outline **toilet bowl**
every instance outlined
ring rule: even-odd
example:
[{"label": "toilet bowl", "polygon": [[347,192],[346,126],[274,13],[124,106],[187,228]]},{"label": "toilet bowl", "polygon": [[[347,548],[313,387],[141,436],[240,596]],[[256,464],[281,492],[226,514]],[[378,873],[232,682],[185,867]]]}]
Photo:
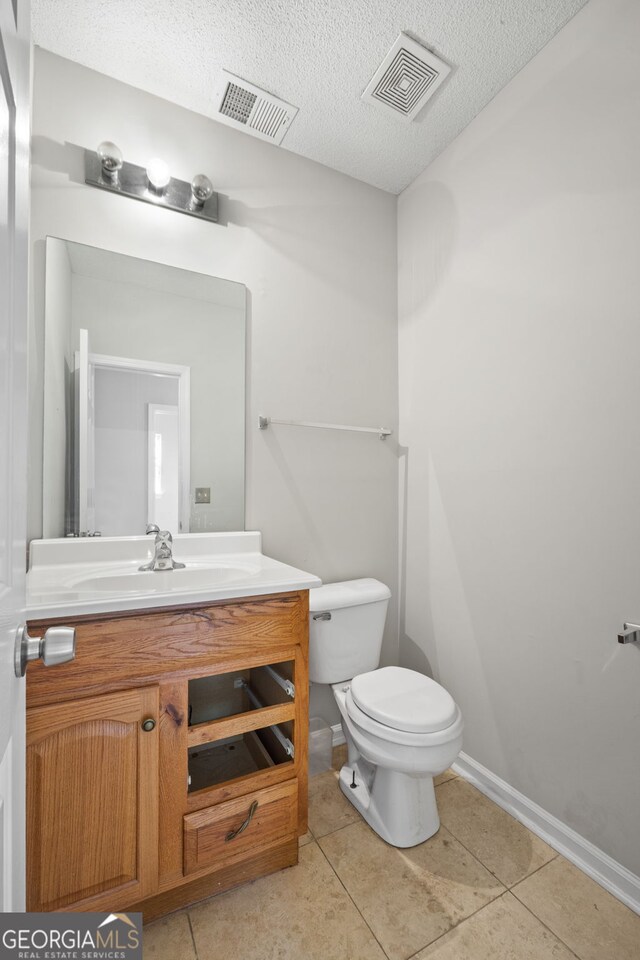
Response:
[{"label": "toilet bowl", "polygon": [[377,580],[365,579],[328,585],[310,590],[310,681],[330,684],[339,710],[349,756],[339,775],[340,789],[368,823],[386,842],[399,847],[411,847],[431,837],[440,828],[432,778],[449,767],[462,747],[462,715],[449,693],[432,679],[417,672],[396,666],[378,667],[389,589]]}]

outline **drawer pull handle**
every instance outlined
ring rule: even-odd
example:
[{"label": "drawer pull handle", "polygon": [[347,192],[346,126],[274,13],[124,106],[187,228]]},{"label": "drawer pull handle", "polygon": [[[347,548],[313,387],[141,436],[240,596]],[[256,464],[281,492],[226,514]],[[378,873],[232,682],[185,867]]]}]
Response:
[{"label": "drawer pull handle", "polygon": [[250,808],[248,816],[238,828],[229,832],[225,838],[225,842],[231,841],[243,832],[249,825],[258,807],[258,801],[254,800]]}]

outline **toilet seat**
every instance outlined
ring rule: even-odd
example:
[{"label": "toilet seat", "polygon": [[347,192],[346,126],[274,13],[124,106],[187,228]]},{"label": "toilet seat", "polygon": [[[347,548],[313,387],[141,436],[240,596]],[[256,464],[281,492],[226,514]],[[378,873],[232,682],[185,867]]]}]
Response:
[{"label": "toilet seat", "polygon": [[444,729],[428,733],[419,733],[403,731],[388,726],[369,716],[357,706],[353,698],[350,685],[345,690],[345,683],[334,685],[335,690],[342,692],[345,698],[345,707],[350,721],[362,730],[382,741],[409,747],[435,747],[447,743],[460,735],[463,727],[462,716],[459,708],[455,706],[455,713],[452,723]]},{"label": "toilet seat", "polygon": [[455,720],[457,708],[453,698],[445,689],[432,679],[415,671],[395,666],[388,666],[356,676],[351,683],[351,695],[353,703],[364,714],[387,727],[407,733],[426,734],[438,732],[450,726]]}]

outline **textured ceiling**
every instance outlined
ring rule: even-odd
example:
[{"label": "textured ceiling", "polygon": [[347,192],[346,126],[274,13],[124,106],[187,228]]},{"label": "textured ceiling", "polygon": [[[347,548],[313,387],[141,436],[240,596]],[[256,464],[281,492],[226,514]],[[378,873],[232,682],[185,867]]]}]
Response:
[{"label": "textured ceiling", "polygon": [[[583,5],[586,0],[250,0],[181,0],[32,0],[34,42],[60,55],[203,114],[213,116],[212,97],[217,73],[221,66],[301,108],[281,146],[393,193],[400,192],[441,152],[508,81]],[[412,124],[360,100],[360,95],[401,29],[426,45],[454,67],[450,77]]]}]

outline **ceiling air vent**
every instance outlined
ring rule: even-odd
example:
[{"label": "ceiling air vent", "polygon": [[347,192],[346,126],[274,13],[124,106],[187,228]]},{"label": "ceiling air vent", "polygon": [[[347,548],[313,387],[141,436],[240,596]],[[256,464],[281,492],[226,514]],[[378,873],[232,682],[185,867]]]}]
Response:
[{"label": "ceiling air vent", "polygon": [[276,144],[280,144],[299,109],[269,94],[257,87],[222,69],[215,98],[216,119],[252,135]]},{"label": "ceiling air vent", "polygon": [[452,68],[423,46],[405,34],[401,33],[375,74],[362,95],[362,100],[379,105],[398,116],[410,121],[414,119],[425,103],[446,78]]}]

